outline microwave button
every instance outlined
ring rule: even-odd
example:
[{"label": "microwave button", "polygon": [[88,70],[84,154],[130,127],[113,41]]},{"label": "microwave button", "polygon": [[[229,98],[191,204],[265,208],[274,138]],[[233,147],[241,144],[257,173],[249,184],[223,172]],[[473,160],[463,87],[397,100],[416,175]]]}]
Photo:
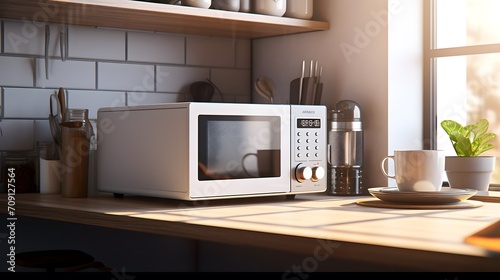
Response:
[{"label": "microwave button", "polygon": [[303,182],[312,178],[313,172],[311,168],[307,166],[299,165],[296,168],[295,174],[296,176],[297,181],[302,183]]},{"label": "microwave button", "polygon": [[314,182],[316,182],[324,178],[325,172],[324,168],[320,166],[317,166],[312,168],[312,176],[311,180]]}]

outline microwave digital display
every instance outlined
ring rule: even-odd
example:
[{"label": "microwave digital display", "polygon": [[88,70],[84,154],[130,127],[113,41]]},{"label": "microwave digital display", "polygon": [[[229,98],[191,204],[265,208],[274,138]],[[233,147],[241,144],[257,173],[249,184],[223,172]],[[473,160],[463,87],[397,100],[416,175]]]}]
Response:
[{"label": "microwave digital display", "polygon": [[281,137],[280,133],[281,123],[281,118],[277,116],[253,116],[199,115],[198,120],[198,179],[202,181],[211,180],[257,178],[280,177],[280,161],[281,153],[280,149]]},{"label": "microwave digital display", "polygon": [[297,119],[297,128],[321,128],[321,120],[319,119]]}]

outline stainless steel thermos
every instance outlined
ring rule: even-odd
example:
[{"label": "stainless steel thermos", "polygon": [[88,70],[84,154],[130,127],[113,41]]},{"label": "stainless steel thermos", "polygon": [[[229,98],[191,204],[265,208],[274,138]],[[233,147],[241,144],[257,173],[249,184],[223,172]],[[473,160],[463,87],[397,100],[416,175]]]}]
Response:
[{"label": "stainless steel thermos", "polygon": [[363,135],[361,115],[361,110],[359,104],[351,100],[342,100],[337,102],[333,110],[330,111],[329,120],[328,143],[328,177],[327,194],[332,195],[358,195],[365,194],[362,185],[363,147]]}]

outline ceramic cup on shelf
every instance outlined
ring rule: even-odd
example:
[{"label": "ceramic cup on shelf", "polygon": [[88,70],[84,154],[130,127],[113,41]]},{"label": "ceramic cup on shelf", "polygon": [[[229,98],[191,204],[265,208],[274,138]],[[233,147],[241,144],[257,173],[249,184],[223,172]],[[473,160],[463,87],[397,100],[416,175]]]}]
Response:
[{"label": "ceramic cup on shelf", "polygon": [[189,6],[194,7],[204,8],[209,9],[212,4],[212,0],[181,0],[181,5],[185,6]]},{"label": "ceramic cup on shelf", "polygon": [[[386,156],[381,162],[381,170],[385,176],[396,180],[397,187],[399,191],[408,192],[427,191],[441,191],[443,180],[445,161],[444,151],[436,150],[395,150],[393,156]],[[389,175],[385,168],[385,163],[388,159],[392,159],[394,164],[394,175]]]},{"label": "ceramic cup on shelf", "polygon": [[280,17],[284,15],[286,11],[287,7],[287,1],[285,0],[256,0],[252,1],[253,8],[252,9],[254,13],[267,15],[278,16]]},{"label": "ceramic cup on shelf", "polygon": [[313,14],[313,0],[287,0],[287,6],[286,11],[284,15],[286,17],[304,19],[311,19],[311,18]]},{"label": "ceramic cup on shelf", "polygon": [[212,0],[212,3],[211,8],[221,10],[234,11],[238,12],[240,9],[240,0]]},{"label": "ceramic cup on shelf", "polygon": [[239,12],[245,12],[247,13],[251,12],[250,4],[251,0],[240,0],[240,8]]}]

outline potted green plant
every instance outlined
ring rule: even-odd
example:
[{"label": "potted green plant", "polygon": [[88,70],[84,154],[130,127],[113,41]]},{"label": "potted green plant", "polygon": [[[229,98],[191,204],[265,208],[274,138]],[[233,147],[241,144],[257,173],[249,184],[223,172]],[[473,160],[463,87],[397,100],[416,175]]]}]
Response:
[{"label": "potted green plant", "polygon": [[489,122],[485,119],[480,119],[477,123],[464,126],[452,120],[443,120],[440,125],[448,135],[455,151],[456,156],[445,156],[445,169],[450,187],[454,188],[471,189],[475,189],[479,191],[488,191],[491,175],[495,168],[495,157],[481,155],[485,152],[494,148],[494,145],[489,142],[496,138],[496,134],[488,132]]}]

